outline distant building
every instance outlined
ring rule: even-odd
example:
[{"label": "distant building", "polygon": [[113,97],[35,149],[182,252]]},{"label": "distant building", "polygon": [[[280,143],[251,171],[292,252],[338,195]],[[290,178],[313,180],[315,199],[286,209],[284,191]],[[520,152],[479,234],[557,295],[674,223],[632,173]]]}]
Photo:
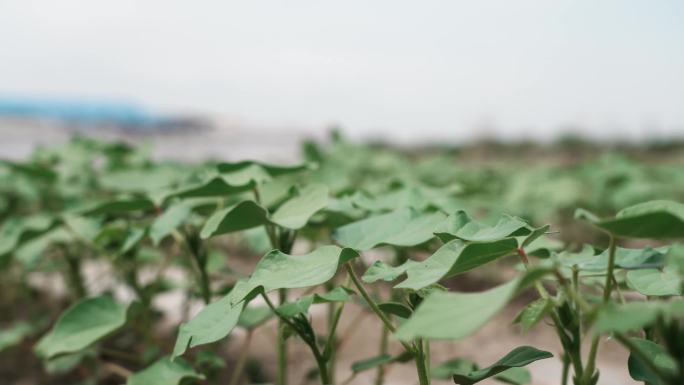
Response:
[{"label": "distant building", "polygon": [[136,132],[193,130],[208,128],[212,125],[207,119],[193,116],[163,116],[152,114],[134,104],[121,102],[101,101],[71,101],[48,99],[5,97],[0,96],[0,119],[19,119],[23,120],[52,121],[76,128],[113,128]]}]

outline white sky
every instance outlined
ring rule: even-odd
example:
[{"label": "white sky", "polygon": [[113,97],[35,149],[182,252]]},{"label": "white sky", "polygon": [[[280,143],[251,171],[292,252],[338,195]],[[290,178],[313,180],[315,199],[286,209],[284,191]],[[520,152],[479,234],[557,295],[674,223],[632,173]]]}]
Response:
[{"label": "white sky", "polygon": [[252,125],[277,127],[300,126],[316,130],[336,121],[355,135],[388,136],[401,140],[430,137],[467,138],[491,133],[505,137],[550,137],[571,126],[582,126],[585,133],[604,137],[617,135],[628,138],[684,133],[684,1],[594,0],[360,1],[289,1],[73,0],[0,0],[0,94],[132,100],[154,110],[206,112]]}]

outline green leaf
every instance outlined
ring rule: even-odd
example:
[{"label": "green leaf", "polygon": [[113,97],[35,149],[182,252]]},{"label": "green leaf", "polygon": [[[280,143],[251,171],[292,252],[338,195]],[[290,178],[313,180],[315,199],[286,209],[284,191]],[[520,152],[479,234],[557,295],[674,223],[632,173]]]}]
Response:
[{"label": "green leaf", "polygon": [[210,197],[226,197],[239,194],[253,189],[255,185],[253,182],[237,183],[232,183],[222,176],[214,176],[201,182],[196,182],[180,186],[170,191],[162,193],[159,199],[161,202],[174,197],[185,198]]},{"label": "green leaf", "polygon": [[68,309],[62,314],[48,334],[42,337],[35,348],[37,353],[45,359],[49,359],[58,355],[77,352],[110,335],[126,324],[126,307],[116,303],[110,296],[101,296],[82,300]]},{"label": "green leaf", "polygon": [[619,211],[613,219],[599,219],[592,215],[588,215],[586,211],[578,211],[575,216],[591,221],[597,226],[615,235],[634,238],[648,238],[655,239],[678,238],[684,237],[684,204],[678,202],[662,200],[656,200],[635,205]]},{"label": "green leaf", "polygon": [[419,262],[412,260],[408,260],[397,267],[390,266],[381,261],[377,261],[372,265],[368,269],[362,277],[362,280],[367,283],[373,283],[379,280],[388,281],[393,281],[406,272],[406,270],[415,265],[419,264]]},{"label": "green leaf", "polygon": [[684,301],[678,300],[667,302],[656,301],[642,302],[631,302],[624,304],[616,304],[610,303],[602,307],[598,310],[594,327],[596,333],[625,333],[629,331],[639,330],[654,323],[659,316],[670,318],[684,319]]},{"label": "green leaf", "polygon": [[262,289],[264,293],[282,288],[300,288],[314,286],[327,282],[334,276],[339,265],[359,255],[351,249],[344,249],[334,246],[323,246],[308,254],[299,256],[291,256],[276,250],[270,252],[263,257],[257,265],[253,274],[248,280],[239,281],[231,291],[220,300],[210,304],[189,322],[181,325],[174,349],[173,358],[181,355],[189,348],[217,341],[227,336],[237,324],[244,307],[257,292]]},{"label": "green leaf", "polygon": [[33,216],[20,218],[12,218],[4,222],[0,231],[0,256],[9,253],[22,244],[42,235],[52,230],[59,224],[58,220],[50,216],[44,215],[37,215]]},{"label": "green leaf", "polygon": [[438,212],[432,213],[420,213],[416,210],[405,208],[386,214],[375,216],[345,225],[336,229],[333,236],[338,243],[344,246],[359,250],[368,250],[383,244],[406,247],[419,245],[428,241],[434,237],[433,230],[445,218],[444,214]]},{"label": "green leaf", "polygon": [[433,378],[442,379],[448,379],[452,378],[454,374],[466,374],[478,369],[477,368],[477,365],[473,362],[469,360],[461,358],[456,358],[439,364],[431,369],[431,374]]},{"label": "green leaf", "polygon": [[[676,369],[676,364],[666,351],[664,347],[651,341],[638,338],[630,338],[630,341],[640,350],[646,354],[659,369],[666,373],[674,373]],[[631,377],[635,380],[642,381],[651,385],[665,385],[643,360],[633,353],[631,353],[628,360],[628,369]]]},{"label": "green leaf", "polygon": [[94,216],[98,215],[119,214],[137,211],[151,211],[155,207],[153,202],[144,198],[122,198],[118,199],[114,199],[106,201],[98,202],[89,205],[85,208],[77,211],[81,214]]},{"label": "green leaf", "polygon": [[312,169],[313,165],[305,164],[289,165],[285,166],[279,165],[269,164],[261,162],[249,160],[244,161],[219,163],[216,168],[223,176],[234,183],[243,183],[253,181],[260,183],[275,177],[283,175],[297,173],[308,169]]},{"label": "green leaf", "polygon": [[240,315],[238,322],[238,326],[248,329],[254,329],[267,321],[272,318],[274,314],[268,306],[260,306],[258,307],[245,307]]},{"label": "green leaf", "polygon": [[227,208],[218,210],[208,218],[200,233],[201,238],[206,239],[215,236],[232,232],[253,228],[267,223],[268,219],[268,214],[266,210],[254,201],[248,200]]},{"label": "green leaf", "polygon": [[518,245],[515,238],[505,238],[497,241],[482,243],[465,243],[459,239],[455,239],[444,245],[425,261],[412,265],[406,269],[408,278],[394,287],[418,290],[438,282],[441,279],[457,275],[494,261],[515,251]]},{"label": "green leaf", "polygon": [[490,242],[513,236],[520,236],[532,233],[532,228],[522,219],[506,215],[501,217],[495,226],[488,226],[472,220],[464,211],[459,211],[454,214],[448,216],[446,220],[439,225],[434,231],[442,240],[447,241],[456,238],[466,241],[479,242]]},{"label": "green leaf", "polygon": [[271,217],[271,221],[276,224],[283,227],[296,230],[305,226],[313,214],[326,207],[328,200],[329,191],[326,186],[317,184],[307,186],[296,195],[285,202],[275,211]]},{"label": "green leaf", "polygon": [[407,352],[402,354],[395,356],[384,354],[372,357],[352,363],[352,372],[357,373],[389,364],[396,362],[405,362],[412,357],[410,353]]},{"label": "green leaf", "polygon": [[54,183],[58,179],[59,175],[47,166],[38,164],[34,164],[27,162],[15,162],[7,160],[0,160],[0,165],[3,165],[14,172],[28,177],[34,179],[49,183]]},{"label": "green leaf", "polygon": [[[649,267],[662,267],[664,263],[666,249],[661,248],[655,249],[648,247],[641,249],[630,249],[617,247],[615,257],[615,268],[631,269]],[[591,246],[585,245],[582,250],[578,253],[563,252],[558,255],[558,260],[563,266],[570,267],[576,267],[581,271],[604,272],[607,270],[609,255],[609,250],[605,250],[601,253],[596,255],[594,250]]]},{"label": "green leaf", "polygon": [[666,268],[664,270],[652,269],[632,270],[627,272],[626,279],[629,286],[640,293],[647,296],[671,296],[682,295],[682,279],[674,269]]},{"label": "green leaf", "polygon": [[29,323],[24,321],[19,321],[6,328],[0,329],[0,352],[6,349],[14,346],[19,344],[26,338],[35,332],[35,327]]},{"label": "green leaf", "polygon": [[151,239],[154,245],[158,245],[161,240],[173,232],[173,230],[177,228],[188,218],[191,213],[191,206],[185,203],[178,203],[169,207],[159,216],[154,220],[150,228],[149,233]]},{"label": "green leaf", "polygon": [[500,373],[494,377],[498,381],[513,385],[523,385],[530,384],[532,380],[531,372],[525,368],[521,367],[513,367]]},{"label": "green leaf", "polygon": [[552,308],[553,304],[552,300],[545,298],[540,298],[527,305],[518,315],[513,322],[518,323],[522,326],[523,331],[529,331],[529,329],[541,321]]},{"label": "green leaf", "polygon": [[281,316],[289,318],[300,314],[305,315],[307,314],[310,307],[313,303],[313,295],[302,297],[292,302],[288,302],[283,304],[276,308],[276,312]]},{"label": "green leaf", "polygon": [[[179,332],[176,341],[172,356],[174,358],[184,354],[188,348],[210,343],[223,339],[232,331],[237,324],[243,309],[248,301],[242,301],[249,293],[246,293],[240,288],[247,285],[245,281],[238,281],[233,290],[221,299],[212,303],[205,307],[193,318],[188,322],[180,325]],[[235,293],[239,293],[242,297],[238,300]]]},{"label": "green leaf", "polygon": [[413,311],[407,306],[401,303],[397,302],[385,302],[377,305],[385,314],[394,315],[406,319],[410,317]]},{"label": "green leaf", "polygon": [[201,380],[205,377],[198,373],[186,362],[180,359],[171,360],[169,357],[164,357],[147,368],[134,374],[128,378],[127,385],[179,385],[183,380],[190,379]]},{"label": "green leaf", "polygon": [[263,287],[264,293],[283,288],[300,288],[320,285],[332,279],[337,271],[338,266],[358,256],[358,253],[351,249],[343,249],[336,246],[328,245],[319,248],[308,254],[296,256],[285,254],[278,250],[274,250],[265,255],[258,263],[246,286],[241,289],[245,294],[257,287]]},{"label": "green leaf", "polygon": [[418,307],[410,318],[398,328],[396,335],[399,340],[409,341],[419,338],[442,340],[455,340],[464,338],[472,334],[482,326],[498,312],[520,291],[547,273],[547,270],[534,269],[522,276],[505,284],[483,292],[473,293],[463,293],[435,291],[428,295]]},{"label": "green leaf", "polygon": [[[457,358],[442,363],[432,369],[431,374],[433,378],[444,379],[453,379],[453,375],[460,375],[464,376],[479,369],[475,363],[467,359]],[[516,385],[525,385],[531,383],[531,375],[527,369],[520,367],[512,367],[494,376],[494,379],[506,383]]]},{"label": "green leaf", "polygon": [[550,352],[539,350],[530,346],[521,346],[513,350],[491,366],[465,374],[454,374],[453,378],[455,383],[461,385],[471,385],[493,376],[511,368],[525,366],[536,361],[553,357]]}]

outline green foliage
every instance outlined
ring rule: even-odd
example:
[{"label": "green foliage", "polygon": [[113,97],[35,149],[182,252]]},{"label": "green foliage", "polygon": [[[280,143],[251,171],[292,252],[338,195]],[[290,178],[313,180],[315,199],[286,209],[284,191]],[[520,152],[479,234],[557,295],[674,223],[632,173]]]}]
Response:
[{"label": "green foliage", "polygon": [[180,385],[184,380],[191,379],[202,380],[204,377],[196,372],[188,363],[180,359],[172,360],[169,358],[163,358],[142,371],[136,373],[129,378],[126,384],[129,385]]},{"label": "green foliage", "polygon": [[[581,385],[603,383],[597,365],[605,338],[614,339],[631,353],[626,368],[634,379],[656,385],[678,385],[684,382],[684,310],[682,299],[684,268],[684,176],[679,165],[637,162],[617,153],[560,167],[548,161],[522,167],[516,162],[467,164],[458,152],[438,150],[407,154],[384,146],[351,144],[336,135],[329,146],[306,145],[306,164],[283,165],[250,161],[186,164],[150,159],[149,149],[77,138],[64,146],[39,149],[27,161],[0,161],[0,282],[9,307],[21,308],[0,328],[0,350],[31,343],[49,373],[68,373],[86,384],[112,380],[107,376],[128,376],[127,384],[224,383],[224,367],[232,369],[230,383],[271,381],[270,371],[257,370],[248,345],[264,325],[278,325],[273,347],[278,365],[276,384],[287,385],[287,366],[310,360],[289,356],[287,345],[295,337],[307,346],[316,365],[309,379],[319,378],[322,385],[340,385],[338,357],[355,354],[338,327],[351,306],[376,318],[364,318],[363,330],[382,331],[377,354],[353,358],[352,375],[374,369],[377,384],[385,382],[385,367],[412,362],[419,385],[428,385],[431,378],[452,378],[458,384],[474,384],[489,378],[509,384],[532,384],[531,372],[521,367],[552,355],[528,346],[519,347],[484,369],[464,356],[433,366],[430,340],[466,340],[509,305],[521,309],[515,321],[525,333],[533,327],[551,327],[558,339],[564,370],[559,383]],[[158,296],[169,291],[182,298],[183,317],[173,344],[166,340],[167,318]],[[66,296],[33,283],[39,276],[66,283]],[[124,307],[109,296],[88,297],[101,292],[131,294]],[[575,214],[596,227],[578,226],[569,216],[578,207],[588,207]],[[108,280],[93,277],[92,269],[105,269]],[[51,329],[44,333],[40,319],[50,318]],[[453,291],[452,283],[470,291]],[[57,317],[62,303],[71,305]]]},{"label": "green foliage", "polygon": [[124,326],[126,322],[126,307],[116,303],[110,296],[99,296],[101,297],[87,298],[77,303],[63,313],[49,332],[43,336],[36,346],[35,350],[41,356],[48,359],[64,354],[77,352],[110,335]]},{"label": "green foliage", "polygon": [[498,374],[512,368],[525,366],[536,361],[553,357],[551,353],[528,346],[522,346],[511,351],[495,363],[488,367],[465,374],[453,374],[454,383],[461,385],[471,385]]}]

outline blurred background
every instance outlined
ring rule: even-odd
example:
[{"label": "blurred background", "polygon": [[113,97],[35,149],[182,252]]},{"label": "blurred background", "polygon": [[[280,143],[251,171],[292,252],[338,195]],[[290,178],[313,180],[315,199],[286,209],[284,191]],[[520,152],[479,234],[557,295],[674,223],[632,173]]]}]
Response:
[{"label": "blurred background", "polygon": [[[578,206],[607,216],[626,206],[653,199],[684,201],[684,1],[601,0],[357,1],[291,1],[65,0],[58,1],[0,0],[0,159],[28,160],[25,164],[43,166],[57,158],[68,167],[55,177],[55,191],[36,184],[13,182],[11,169],[0,176],[0,190],[13,199],[0,199],[0,214],[8,217],[24,209],[11,193],[29,201],[27,212],[39,211],[38,201],[52,203],[58,190],[66,201],[81,200],[80,194],[145,191],[157,182],[173,184],[205,174],[208,159],[238,160],[253,158],[275,162],[322,161],[318,174],[339,198],[358,188],[362,198],[386,211],[383,198],[397,199],[407,206],[446,194],[441,210],[465,209],[489,220],[505,211],[539,224],[552,223],[556,240],[575,250],[583,243],[606,243],[572,217]],[[527,343],[559,351],[550,328],[523,336],[509,324],[521,306],[520,302],[458,348],[487,363],[500,356],[503,345]],[[0,362],[0,378],[23,377],[16,384],[48,383],[38,362],[8,350]],[[601,362],[602,385],[632,384],[625,370],[626,352],[609,343]],[[139,183],[129,185],[101,170],[100,154],[122,157]],[[508,266],[454,282],[470,290],[491,284],[513,268]],[[535,384],[551,385],[557,383],[560,361],[550,361],[534,368]],[[252,353],[264,363],[264,373],[273,376],[272,340],[264,341]],[[393,371],[390,384],[410,385],[413,369]],[[180,319],[178,302],[186,300],[173,297],[164,304],[165,315]],[[363,331],[350,345],[372,350]],[[444,343],[434,357],[448,357],[457,349]],[[108,142],[117,139],[141,146],[131,149]],[[309,367],[301,364],[292,372],[301,378]],[[355,358],[351,353],[341,359],[346,369]],[[73,139],[75,135],[103,139],[107,142]],[[91,189],[91,179],[103,185],[102,192]],[[20,175],[36,169],[16,167]],[[48,293],[42,280],[35,285]],[[165,337],[173,342],[175,329]]]},{"label": "blurred background", "polygon": [[349,138],[381,140],[403,145],[434,143],[461,144],[489,140],[550,142],[571,136],[605,141],[666,142],[684,138],[684,23],[684,2],[596,1],[489,0],[473,2],[429,1],[320,2],[314,1],[189,2],[176,0],[60,1],[4,0],[0,2],[0,44],[4,49],[0,66],[0,156],[15,158],[26,156],[35,142],[64,141],[73,129],[93,135],[153,138],[157,155],[194,159],[210,156],[291,158],[303,137],[320,137],[332,126],[341,127]]}]

